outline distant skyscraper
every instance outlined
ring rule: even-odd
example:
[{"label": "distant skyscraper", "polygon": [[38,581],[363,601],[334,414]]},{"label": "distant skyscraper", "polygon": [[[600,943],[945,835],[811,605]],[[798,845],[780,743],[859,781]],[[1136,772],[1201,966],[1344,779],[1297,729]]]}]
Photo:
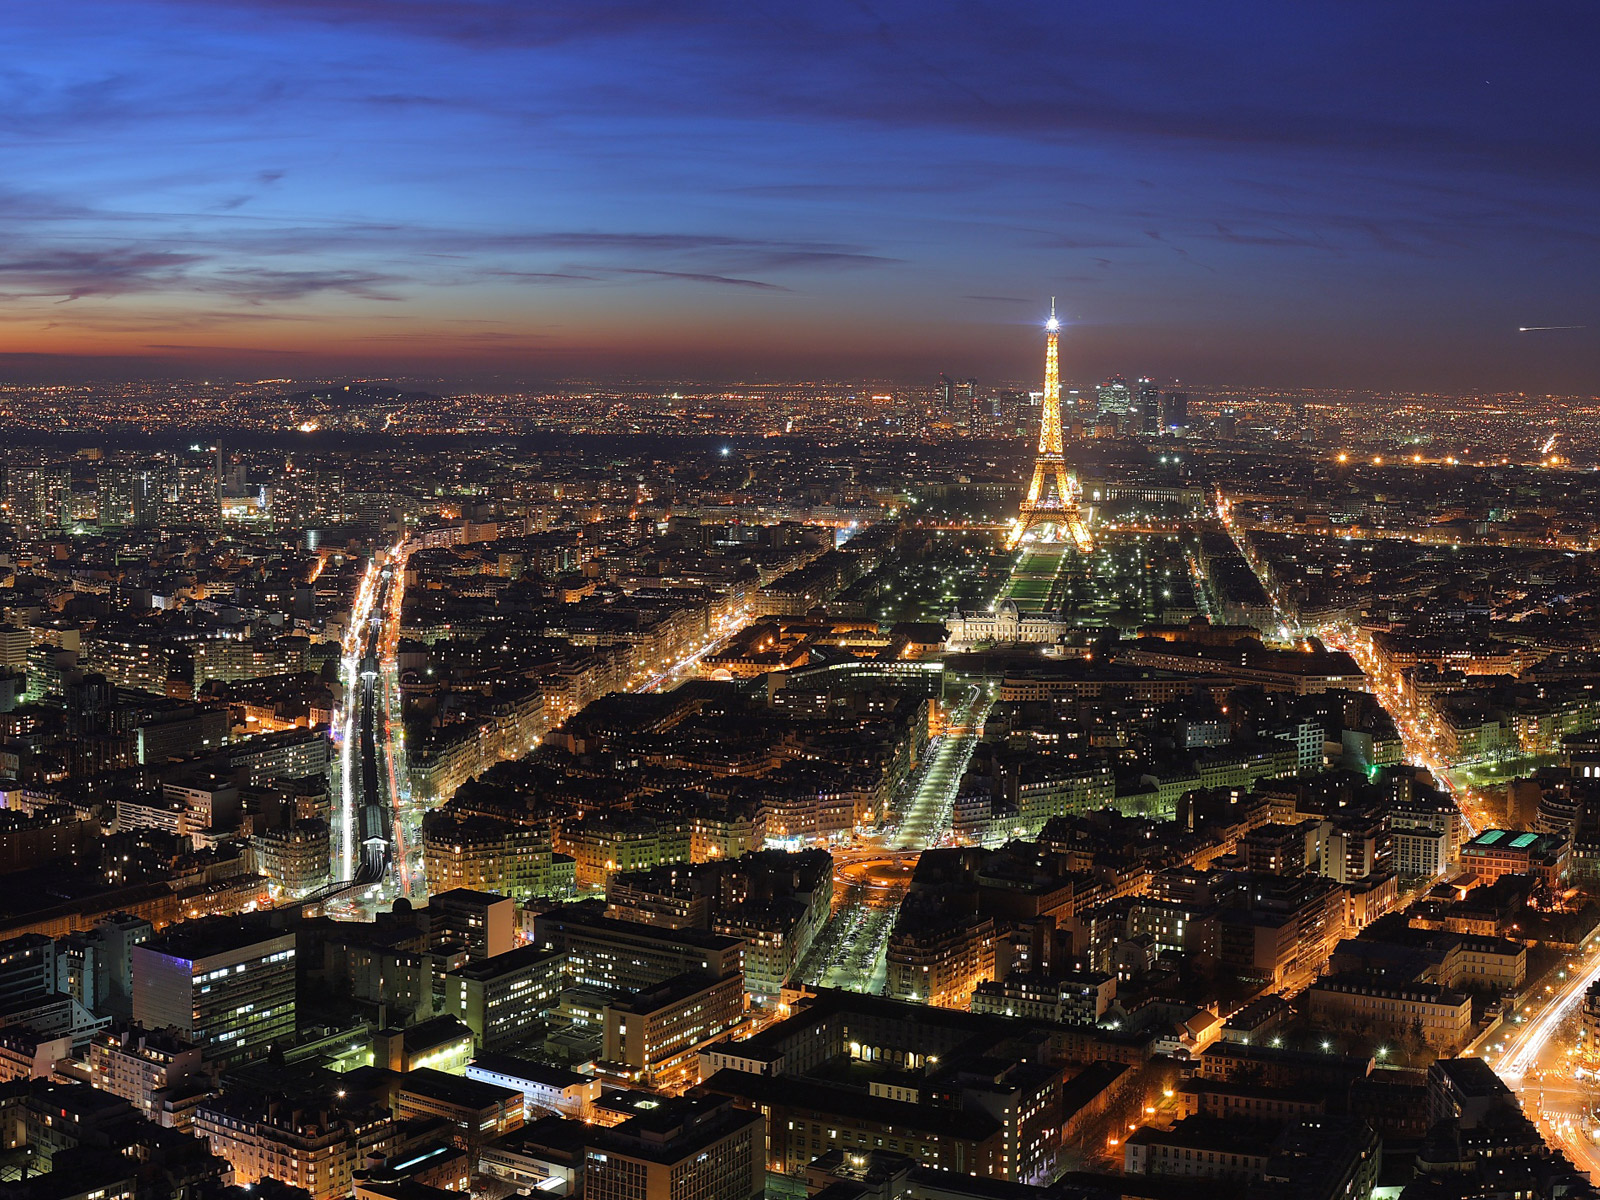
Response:
[{"label": "distant skyscraper", "polygon": [[12,465],[4,469],[4,487],[5,519],[20,528],[35,532],[64,527],[71,519],[71,476],[68,467],[56,465]]},{"label": "distant skyscraper", "polygon": [[1308,413],[1306,402],[1302,400],[1296,400],[1292,406],[1292,423],[1291,427],[1293,435],[1302,442],[1311,442],[1314,437],[1313,423]]},{"label": "distant skyscraper", "polygon": [[1032,414],[1033,406],[1028,392],[1019,390],[1009,390],[1001,393],[996,403],[997,415],[1006,427],[1017,427],[1025,425]]},{"label": "distant skyscraper", "polygon": [[175,466],[174,495],[178,520],[210,529],[220,528],[220,458],[218,450],[192,447],[178,455]]},{"label": "distant skyscraper", "polygon": [[976,413],[973,403],[974,380],[958,381],[941,372],[938,385],[937,416],[940,421],[959,427],[967,427],[972,423]]},{"label": "distant skyscraper", "polygon": [[1137,385],[1136,409],[1138,414],[1140,432],[1152,435],[1158,433],[1161,426],[1160,393],[1158,388],[1150,378],[1140,378]]},{"label": "distant skyscraper", "polygon": [[134,519],[134,473],[126,463],[109,464],[101,463],[96,471],[96,493],[97,521],[101,528],[123,527],[132,524]]},{"label": "distant skyscraper", "polygon": [[1116,375],[1096,388],[1100,412],[1126,415],[1131,411],[1133,403],[1133,395],[1126,381],[1120,375]]},{"label": "distant skyscraper", "polygon": [[1161,424],[1164,431],[1179,432],[1187,429],[1189,424],[1188,403],[1188,393],[1179,391],[1166,392],[1162,400],[1162,409]]},{"label": "distant skyscraper", "polygon": [[131,503],[131,523],[137,527],[148,528],[163,525],[170,519],[174,500],[174,479],[170,464],[164,460],[154,460],[142,464],[133,471],[130,481]]}]

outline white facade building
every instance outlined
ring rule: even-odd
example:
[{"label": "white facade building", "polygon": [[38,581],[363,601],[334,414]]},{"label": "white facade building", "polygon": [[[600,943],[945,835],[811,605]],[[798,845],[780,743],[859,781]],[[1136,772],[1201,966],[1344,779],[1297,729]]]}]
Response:
[{"label": "white facade building", "polygon": [[1073,629],[1073,625],[1060,613],[1021,611],[1013,600],[1008,599],[1001,602],[993,612],[952,613],[944,622],[950,631],[948,643],[951,647],[987,642],[1002,643],[1054,644]]}]

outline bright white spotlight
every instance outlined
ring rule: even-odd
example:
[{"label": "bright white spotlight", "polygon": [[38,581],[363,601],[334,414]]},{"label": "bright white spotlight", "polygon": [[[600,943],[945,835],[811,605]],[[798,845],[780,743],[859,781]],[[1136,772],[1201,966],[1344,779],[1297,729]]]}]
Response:
[{"label": "bright white spotlight", "polygon": [[1060,323],[1058,319],[1052,316],[1046,323],[1046,329],[1050,332],[1057,332],[1060,327]]}]

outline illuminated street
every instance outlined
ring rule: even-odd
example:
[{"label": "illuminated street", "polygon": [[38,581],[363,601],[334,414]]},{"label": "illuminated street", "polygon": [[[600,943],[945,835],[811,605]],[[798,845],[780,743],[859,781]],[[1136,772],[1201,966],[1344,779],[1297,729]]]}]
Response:
[{"label": "illuminated street", "polygon": [[422,888],[419,831],[420,814],[411,811],[405,766],[403,728],[400,720],[396,659],[408,549],[403,541],[369,562],[360,582],[341,650],[341,681],[345,697],[335,720],[339,743],[335,787],[338,803],[335,816],[336,882],[366,885],[359,893],[342,897],[334,908],[349,912],[369,911],[387,901]]},{"label": "illuminated street", "polygon": [[720,619],[713,626],[706,639],[693,650],[667,665],[658,673],[646,678],[631,689],[642,692],[668,690],[680,682],[695,675],[702,659],[724,646],[742,629],[749,619],[749,609],[745,607]]},{"label": "illuminated street", "polygon": [[1561,1141],[1581,1167],[1600,1173],[1600,1146],[1595,1139],[1596,1126],[1591,1114],[1600,1094],[1595,1080],[1582,1081],[1576,1077],[1572,1055],[1571,1025],[1586,988],[1600,979],[1600,938],[1591,941],[1589,955],[1573,964],[1542,1006],[1536,1006],[1508,1038],[1503,1035],[1482,1052],[1507,1085],[1517,1093],[1525,1113],[1539,1124],[1545,1135]]},{"label": "illuminated street", "polygon": [[949,728],[928,750],[926,763],[887,843],[895,849],[920,849],[939,844],[948,832],[952,810],[962,777],[982,734],[984,721],[994,701],[995,687],[973,685],[949,713]]},{"label": "illuminated street", "polygon": [[1218,496],[1219,516],[1273,603],[1283,634],[1290,637],[1315,636],[1330,648],[1350,654],[1365,673],[1368,689],[1393,720],[1402,742],[1405,761],[1424,766],[1457,803],[1467,838],[1493,824],[1472,789],[1460,786],[1451,774],[1456,765],[1445,760],[1439,751],[1440,737],[1433,715],[1415,711],[1399,693],[1399,680],[1381,669],[1367,633],[1347,622],[1326,623],[1310,629],[1292,628],[1269,575],[1250,551],[1249,544],[1232,518],[1232,508],[1226,497]]},{"label": "illuminated street", "polygon": [[970,686],[950,714],[947,732],[930,743],[922,764],[909,781],[897,822],[885,832],[864,838],[855,846],[835,852],[836,886],[842,890],[831,919],[817,938],[800,969],[800,977],[813,984],[879,993],[886,980],[885,954],[901,901],[919,851],[941,843],[947,835],[958,786],[982,733],[983,723],[993,702],[993,688]]}]

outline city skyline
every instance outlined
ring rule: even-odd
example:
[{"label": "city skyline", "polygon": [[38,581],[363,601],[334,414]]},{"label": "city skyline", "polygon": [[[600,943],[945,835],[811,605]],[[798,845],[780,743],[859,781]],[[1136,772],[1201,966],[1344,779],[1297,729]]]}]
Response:
[{"label": "city skyline", "polygon": [[19,14],[7,82],[9,177],[0,198],[9,244],[0,261],[0,380],[18,382],[128,377],[423,376],[467,384],[627,378],[1031,378],[1047,296],[1062,296],[1064,377],[1083,382],[1117,371],[1248,385],[1592,393],[1600,359],[1594,241],[1587,218],[1597,173],[1591,13],[1568,4],[1472,11],[1447,28],[1424,6],[1394,6],[1358,26],[1336,7],[1246,5],[1201,15],[1182,6],[1065,14],[817,5],[798,13],[625,4],[599,17],[580,6],[145,3]]},{"label": "city skyline", "polygon": [[90,0],[11,13],[0,65],[0,948],[0,1200],[1600,1200],[1600,239],[1592,230],[1600,163],[1600,17],[1578,4],[1044,5],[838,0],[795,6],[650,0]]}]

